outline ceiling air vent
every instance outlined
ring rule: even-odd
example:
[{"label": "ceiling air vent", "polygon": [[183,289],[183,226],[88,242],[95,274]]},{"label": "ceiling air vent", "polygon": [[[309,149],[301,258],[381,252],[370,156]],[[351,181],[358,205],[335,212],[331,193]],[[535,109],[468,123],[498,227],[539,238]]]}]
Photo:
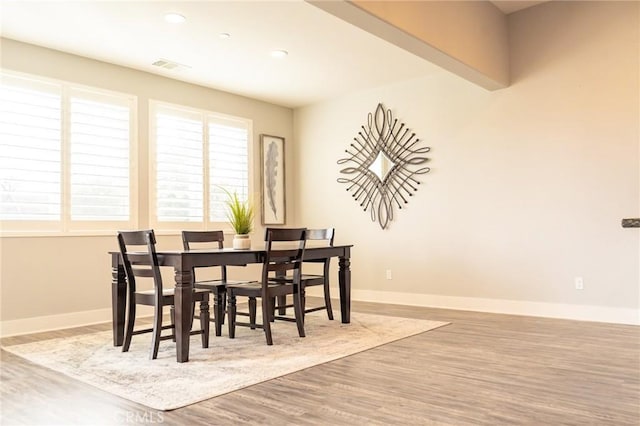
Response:
[{"label": "ceiling air vent", "polygon": [[151,65],[155,66],[169,70],[182,71],[192,68],[190,66],[184,65],[176,62],[161,58],[153,63]]}]

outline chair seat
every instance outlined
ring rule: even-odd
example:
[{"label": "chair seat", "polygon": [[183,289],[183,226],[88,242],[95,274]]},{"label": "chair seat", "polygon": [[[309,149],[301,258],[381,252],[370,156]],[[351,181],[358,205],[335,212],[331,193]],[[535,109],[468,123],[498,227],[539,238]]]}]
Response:
[{"label": "chair seat", "polygon": [[[136,291],[136,301],[137,303],[154,305],[154,300],[155,294],[154,290],[148,290],[144,291]],[[173,305],[174,302],[175,292],[173,288],[169,289],[163,289],[163,305]],[[196,301],[200,302],[204,300],[208,300],[210,292],[204,289],[194,289],[193,301],[196,302]]]},{"label": "chair seat", "polygon": [[[324,276],[322,275],[302,274],[301,279],[301,283],[305,286],[321,285],[324,284]],[[284,282],[293,282],[293,276],[286,276],[284,277],[275,277],[271,278],[272,281],[281,283]]]},{"label": "chair seat", "polygon": [[[262,283],[255,281],[249,282],[242,282],[240,283],[227,285],[227,288],[233,288],[237,295],[242,295],[251,294],[260,291],[262,287]],[[282,282],[269,281],[268,286],[271,289],[276,289],[283,286]]]},{"label": "chair seat", "polygon": [[228,285],[247,283],[248,281],[229,280],[223,281],[225,280],[216,279],[218,280],[210,280],[198,281],[193,285],[197,288],[209,289],[213,288],[224,287]]}]

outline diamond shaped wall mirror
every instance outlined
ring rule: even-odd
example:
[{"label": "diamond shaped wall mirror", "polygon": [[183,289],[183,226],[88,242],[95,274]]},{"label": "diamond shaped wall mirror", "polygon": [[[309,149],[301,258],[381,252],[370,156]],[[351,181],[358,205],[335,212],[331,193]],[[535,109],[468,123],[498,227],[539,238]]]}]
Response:
[{"label": "diamond shaped wall mirror", "polygon": [[377,221],[382,229],[386,229],[393,218],[395,206],[400,210],[415,193],[420,182],[416,176],[430,172],[430,168],[423,166],[429,159],[423,155],[430,151],[430,147],[419,147],[420,140],[405,125],[394,118],[392,112],[380,103],[374,112],[368,114],[367,124],[362,126],[354,140],[345,151],[350,156],[337,161],[339,165],[349,165],[339,171],[349,177],[337,178],[337,182],[349,185],[346,189],[365,211],[369,210],[373,222]]}]

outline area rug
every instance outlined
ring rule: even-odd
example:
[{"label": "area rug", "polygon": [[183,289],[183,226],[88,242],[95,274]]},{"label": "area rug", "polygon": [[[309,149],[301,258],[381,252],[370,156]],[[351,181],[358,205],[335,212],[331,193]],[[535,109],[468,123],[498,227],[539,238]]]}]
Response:
[{"label": "area rug", "polygon": [[263,331],[237,327],[235,339],[229,339],[225,332],[221,337],[211,337],[209,349],[202,349],[199,335],[191,338],[189,363],[177,363],[175,345],[170,341],[161,341],[158,359],[149,361],[150,334],[134,336],[129,353],[113,346],[111,332],[101,332],[67,338],[61,338],[32,343],[3,347],[3,349],[37,364],[59,372],[108,392],[158,410],[172,410],[310,367],[337,359],[443,326],[448,323],[357,313],[351,313],[351,324],[342,324],[339,319],[341,314],[337,313],[333,322],[320,315],[307,315],[305,323],[306,338],[299,338],[294,323],[276,322],[272,328],[274,346],[266,345]]}]

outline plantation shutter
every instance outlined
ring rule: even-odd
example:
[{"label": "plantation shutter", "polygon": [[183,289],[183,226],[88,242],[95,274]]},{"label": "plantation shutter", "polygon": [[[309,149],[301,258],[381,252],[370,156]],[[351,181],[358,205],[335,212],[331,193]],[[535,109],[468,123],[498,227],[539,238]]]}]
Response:
[{"label": "plantation shutter", "polygon": [[59,85],[36,82],[24,78],[3,76],[0,88],[0,220],[11,221],[60,221],[62,212],[62,186],[61,97]]},{"label": "plantation shutter", "polygon": [[226,208],[224,202],[227,196],[222,187],[231,193],[236,193],[241,201],[246,201],[248,197],[248,137],[249,133],[247,123],[242,121],[220,119],[213,117],[208,117],[209,155],[209,194],[210,198],[209,213],[211,222],[226,222]]},{"label": "plantation shutter", "polygon": [[202,222],[204,207],[204,173],[203,126],[201,115],[196,113],[191,114],[162,107],[158,109],[156,116],[156,156],[155,160],[156,172],[156,208],[157,220],[161,222]]},{"label": "plantation shutter", "polygon": [[70,188],[71,219],[81,221],[128,221],[130,214],[130,108],[121,100],[110,100],[103,96],[101,100],[94,100],[95,94],[85,94],[75,91],[70,100]]}]

